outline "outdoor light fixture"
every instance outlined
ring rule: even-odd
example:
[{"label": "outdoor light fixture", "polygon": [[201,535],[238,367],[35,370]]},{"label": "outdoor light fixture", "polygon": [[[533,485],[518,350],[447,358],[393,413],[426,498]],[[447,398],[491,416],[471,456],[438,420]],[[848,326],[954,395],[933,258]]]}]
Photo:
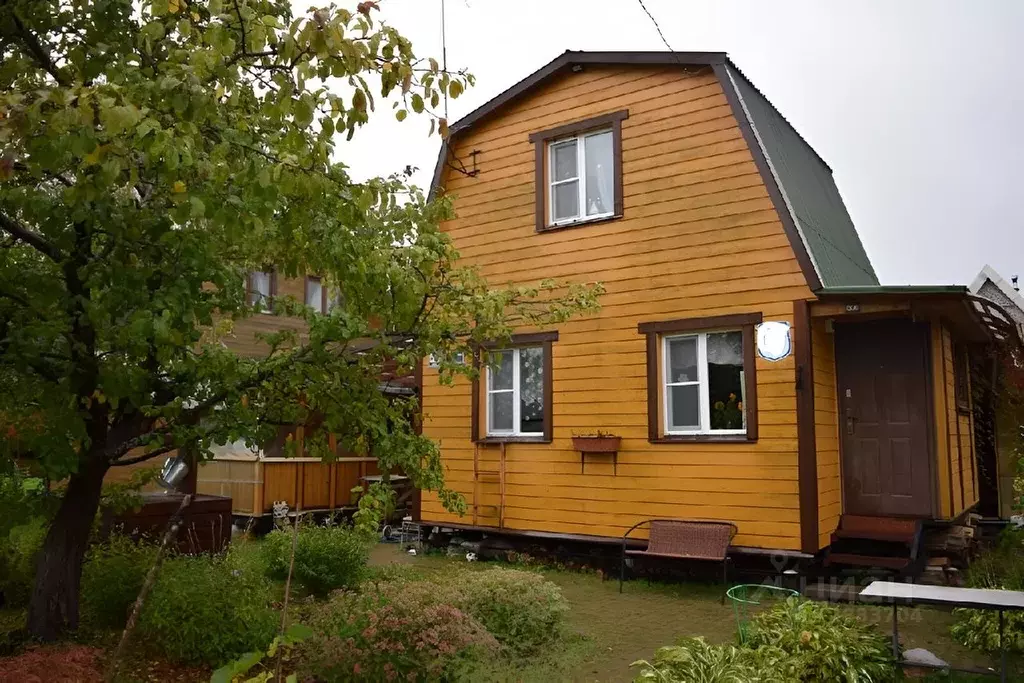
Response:
[{"label": "outdoor light fixture", "polygon": [[189,468],[183,457],[179,455],[165,460],[160,476],[157,479],[157,484],[169,491],[177,489],[178,485],[182,483],[189,472]]}]

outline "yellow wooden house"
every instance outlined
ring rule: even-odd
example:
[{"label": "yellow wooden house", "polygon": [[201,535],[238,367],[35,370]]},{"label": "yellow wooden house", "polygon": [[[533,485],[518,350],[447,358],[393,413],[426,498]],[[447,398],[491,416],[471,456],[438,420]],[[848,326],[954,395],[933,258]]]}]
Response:
[{"label": "yellow wooden house", "polygon": [[430,492],[422,494],[423,524],[585,540],[618,539],[631,525],[648,518],[723,520],[738,525],[735,547],[813,555],[828,546],[843,517],[939,523],[960,519],[978,500],[967,355],[1020,340],[995,306],[972,298],[966,287],[881,286],[833,180],[830,167],[724,53],[567,52],[455,123],[438,159],[432,191],[453,196],[457,217],[442,224],[466,264],[475,265],[492,285],[535,283],[543,278],[604,283],[601,312],[545,330],[521,330],[505,348],[484,349],[479,379],[443,387],[427,361],[422,374],[423,432],[439,442],[448,483],[465,496],[470,510],[463,517],[447,512]]}]

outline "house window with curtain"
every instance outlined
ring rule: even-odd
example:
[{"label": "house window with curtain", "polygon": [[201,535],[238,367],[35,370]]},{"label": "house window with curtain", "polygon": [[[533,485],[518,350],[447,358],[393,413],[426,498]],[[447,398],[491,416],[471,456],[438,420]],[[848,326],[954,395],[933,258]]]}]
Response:
[{"label": "house window with curtain", "polygon": [[557,332],[540,332],[513,335],[507,347],[499,348],[486,343],[473,361],[480,373],[473,381],[472,437],[475,442],[525,441],[548,443],[552,440],[552,404],[553,396],[552,373],[552,343],[557,340]]},{"label": "house window with curtain", "polygon": [[761,322],[761,313],[754,313],[641,323],[637,330],[647,337],[648,429],[651,443],[678,441],[757,441],[757,403],[755,345],[755,326]]},{"label": "house window with curtain", "polygon": [[274,271],[265,270],[263,271],[253,271],[248,274],[246,283],[247,295],[247,301],[250,306],[256,306],[261,312],[269,312],[271,300],[275,293],[274,290],[276,284]]},{"label": "house window with curtain", "polygon": [[725,331],[720,332],[664,337],[663,344],[665,434],[745,434],[745,380],[742,331]]},{"label": "house window with curtain", "polygon": [[532,134],[529,139],[536,145],[537,230],[542,231],[620,217],[622,212],[621,122],[628,117],[628,112],[623,110]]},{"label": "house window with curtain", "polygon": [[307,276],[305,280],[305,305],[321,313],[326,313],[328,309],[327,304],[327,300],[326,289],[320,277],[312,276]]}]

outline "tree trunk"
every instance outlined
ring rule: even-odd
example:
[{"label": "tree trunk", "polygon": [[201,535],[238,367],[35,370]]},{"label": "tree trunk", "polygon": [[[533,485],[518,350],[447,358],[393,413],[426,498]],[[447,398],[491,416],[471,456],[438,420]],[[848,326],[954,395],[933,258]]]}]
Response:
[{"label": "tree trunk", "polygon": [[35,582],[28,613],[28,630],[33,637],[45,641],[54,641],[68,630],[76,629],[79,621],[79,590],[83,559],[99,505],[103,480],[110,465],[98,458],[87,458],[81,469],[71,477],[59,509],[49,529],[37,560]]}]

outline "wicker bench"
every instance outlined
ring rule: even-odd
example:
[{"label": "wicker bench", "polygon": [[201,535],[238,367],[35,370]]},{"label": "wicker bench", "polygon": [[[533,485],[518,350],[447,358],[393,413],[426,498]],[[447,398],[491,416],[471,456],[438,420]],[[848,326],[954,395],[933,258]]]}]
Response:
[{"label": "wicker bench", "polygon": [[[644,557],[721,562],[723,567],[723,583],[728,583],[728,569],[730,562],[728,552],[731,542],[737,531],[736,525],[730,522],[691,520],[661,519],[644,520],[631,528],[623,535],[619,590],[621,594],[624,579],[627,556],[639,558]],[[644,550],[627,550],[627,540],[632,532],[645,525],[650,525],[648,547]]]}]

